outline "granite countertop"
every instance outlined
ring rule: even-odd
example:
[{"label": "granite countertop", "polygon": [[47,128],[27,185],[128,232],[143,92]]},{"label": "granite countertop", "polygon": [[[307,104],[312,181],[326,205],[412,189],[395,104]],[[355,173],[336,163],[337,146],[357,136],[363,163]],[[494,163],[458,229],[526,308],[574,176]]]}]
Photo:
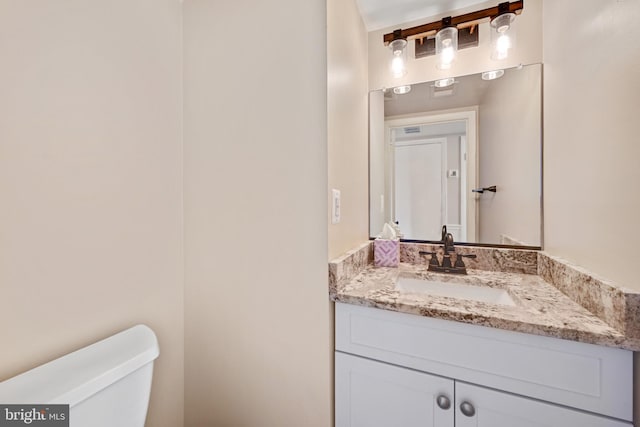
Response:
[{"label": "granite countertop", "polygon": [[[640,352],[640,339],[626,335],[613,327],[536,274],[468,269],[468,276],[428,272],[426,264],[401,262],[398,268],[374,267],[369,258],[346,264],[351,274],[339,274],[330,281],[330,297],[334,301],[372,307],[526,333],[632,350]],[[400,276],[405,277],[484,286],[505,290],[514,302],[514,306],[396,290],[396,281]]]}]

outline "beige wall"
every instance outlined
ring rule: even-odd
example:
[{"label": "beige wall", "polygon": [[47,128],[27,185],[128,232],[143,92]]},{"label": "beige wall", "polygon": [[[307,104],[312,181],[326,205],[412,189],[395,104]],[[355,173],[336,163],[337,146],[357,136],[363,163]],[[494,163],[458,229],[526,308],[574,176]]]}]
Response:
[{"label": "beige wall", "polygon": [[332,373],[331,366],[333,344],[327,282],[327,162],[326,3],[321,0],[278,0],[274,2],[216,2],[204,0],[186,0],[184,4],[185,142],[185,244],[186,258],[185,333],[186,426],[330,426],[331,418]]},{"label": "beige wall", "polygon": [[[640,282],[637,278],[637,263],[634,259],[636,244],[640,239],[640,192],[636,187],[640,180],[640,169],[637,165],[640,153],[637,134],[638,96],[640,92],[640,27],[636,24],[640,18],[640,5],[637,1],[595,0],[552,0],[544,3],[544,46],[545,80],[544,88],[545,140],[545,247],[549,253],[563,257],[623,286],[640,291]],[[636,424],[640,416],[640,356],[636,352],[635,388]],[[567,16],[573,30],[567,31]]]},{"label": "beige wall", "polygon": [[157,333],[160,345],[147,425],[151,427],[174,427],[183,425],[183,328],[181,82],[181,9],[177,1],[112,0],[108,1],[67,0],[63,1],[0,1],[0,205],[0,343],[0,381],[140,322],[147,324]]},{"label": "beige wall", "polygon": [[484,92],[480,102],[478,118],[479,142],[479,186],[484,187],[494,185],[498,187],[497,193],[484,193],[478,197],[480,242],[501,242],[501,236],[505,235],[525,245],[541,246],[540,206],[541,200],[541,93],[542,73],[540,64],[507,70],[504,76],[491,82],[491,89]]},{"label": "beige wall", "polygon": [[[600,0],[576,1],[545,1],[544,20],[545,101],[545,234],[546,248],[549,252],[573,261],[623,286],[640,290],[636,264],[634,260],[636,243],[640,240],[640,190],[636,187],[640,180],[638,132],[638,121],[640,86],[640,27],[636,24],[640,14],[640,3],[632,1]],[[570,16],[575,31],[567,31],[565,16]]]},{"label": "beige wall", "polygon": [[329,208],[331,208],[331,189],[339,189],[341,193],[341,223],[332,225],[329,215],[329,260],[353,248],[368,239],[368,161],[368,90],[367,33],[357,8],[356,0],[327,0],[327,45],[328,111]]},{"label": "beige wall", "polygon": [[468,8],[451,11],[445,15],[437,16],[376,31],[369,32],[369,90],[374,90],[433,80],[446,77],[467,75],[498,68],[507,68],[523,64],[539,63],[542,59],[541,29],[542,0],[526,0],[523,12],[517,19],[517,47],[512,55],[504,61],[495,61],[490,59],[490,34],[488,30],[489,22],[480,24],[480,38],[478,47],[463,49],[458,52],[458,56],[451,70],[447,71],[437,70],[435,56],[417,59],[414,58],[414,41],[409,41],[408,48],[407,75],[398,79],[392,77],[389,68],[391,54],[388,47],[383,44],[383,35],[399,28],[407,28],[438,20],[446,16],[455,16],[488,7],[495,7],[496,1],[484,3]]}]

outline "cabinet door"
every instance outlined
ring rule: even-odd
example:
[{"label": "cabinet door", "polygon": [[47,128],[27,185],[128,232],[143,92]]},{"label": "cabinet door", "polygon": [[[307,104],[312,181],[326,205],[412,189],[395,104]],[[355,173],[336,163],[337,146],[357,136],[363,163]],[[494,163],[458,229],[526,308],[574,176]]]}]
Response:
[{"label": "cabinet door", "polygon": [[347,354],[335,352],[335,427],[453,427],[454,421],[453,380],[448,379]]},{"label": "cabinet door", "polygon": [[615,427],[632,427],[631,423],[625,422],[583,412],[527,398],[463,383],[456,382],[455,388],[456,392],[456,427]]}]

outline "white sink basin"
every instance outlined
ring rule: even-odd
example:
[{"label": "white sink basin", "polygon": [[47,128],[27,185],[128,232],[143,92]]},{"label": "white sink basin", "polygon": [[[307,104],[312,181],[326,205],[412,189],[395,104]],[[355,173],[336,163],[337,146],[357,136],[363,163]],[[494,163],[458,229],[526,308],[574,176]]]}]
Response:
[{"label": "white sink basin", "polygon": [[418,294],[427,294],[435,296],[440,296],[503,305],[516,306],[515,302],[505,290],[490,287],[439,281],[427,280],[404,277],[400,277],[397,281],[395,287],[398,291],[407,293]]}]

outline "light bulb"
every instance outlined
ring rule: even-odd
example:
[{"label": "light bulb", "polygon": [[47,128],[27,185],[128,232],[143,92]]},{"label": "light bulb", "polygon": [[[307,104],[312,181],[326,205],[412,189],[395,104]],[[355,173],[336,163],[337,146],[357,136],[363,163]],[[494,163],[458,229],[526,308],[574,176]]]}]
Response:
[{"label": "light bulb", "polygon": [[494,53],[495,59],[499,60],[504,59],[508,57],[509,50],[512,44],[509,36],[505,34],[501,34],[496,41]]},{"label": "light bulb", "polygon": [[451,39],[446,39],[442,41],[443,48],[440,53],[440,63],[442,69],[447,69],[451,67],[451,65],[455,58],[455,52],[453,48]]},{"label": "light bulb", "polygon": [[392,74],[394,78],[400,78],[406,74],[406,66],[402,55],[396,55],[394,51],[394,55],[391,64]]},{"label": "light bulb", "polygon": [[441,53],[441,59],[440,63],[442,69],[448,69],[450,68],[452,63],[455,58],[455,53],[452,47],[446,47]]}]

